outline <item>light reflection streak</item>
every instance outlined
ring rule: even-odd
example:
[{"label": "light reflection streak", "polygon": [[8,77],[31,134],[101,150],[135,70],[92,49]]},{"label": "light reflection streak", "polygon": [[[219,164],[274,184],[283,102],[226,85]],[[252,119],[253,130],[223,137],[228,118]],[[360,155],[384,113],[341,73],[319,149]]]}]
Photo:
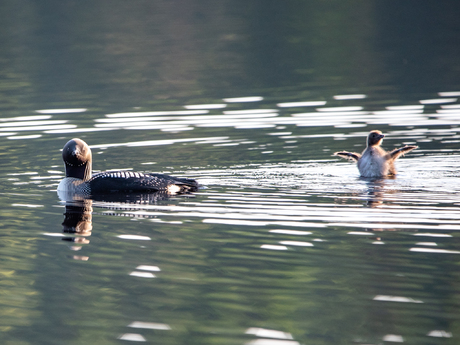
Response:
[{"label": "light reflection streak", "polygon": [[159,267],[158,266],[144,265],[140,265],[136,267],[136,270],[151,271],[161,271]]},{"label": "light reflection streak", "polygon": [[228,115],[234,115],[245,114],[243,115],[252,114],[259,114],[274,113],[278,113],[278,110],[276,109],[245,109],[241,110],[235,110],[223,111],[223,114]]},{"label": "light reflection streak", "polygon": [[260,338],[262,339],[258,339],[247,342],[245,345],[300,345],[300,343],[296,341],[290,340],[269,339],[266,339]]},{"label": "light reflection streak", "polygon": [[141,334],[131,333],[126,333],[119,336],[118,339],[122,340],[131,341],[141,342],[145,342],[147,341]]},{"label": "light reflection streak", "polygon": [[442,330],[431,330],[427,335],[427,336],[436,337],[440,337],[451,338],[452,336],[452,334],[453,333]]},{"label": "light reflection streak", "polygon": [[250,96],[248,97],[227,98],[224,98],[223,101],[229,103],[239,103],[254,102],[258,102],[263,100],[263,97],[259,96]]},{"label": "light reflection streak", "polygon": [[50,115],[37,115],[33,116],[27,116],[8,118],[4,118],[0,119],[0,122],[19,121],[31,121],[46,120],[52,118],[52,116]]},{"label": "light reflection streak", "polygon": [[307,101],[305,102],[294,102],[278,103],[277,106],[282,108],[297,107],[303,107],[318,106],[322,106],[326,104],[326,101]]},{"label": "light reflection streak", "polygon": [[424,109],[424,105],[403,105],[399,106],[389,106],[385,107],[387,110],[396,111],[422,110]]},{"label": "light reflection streak", "polygon": [[344,107],[333,107],[317,108],[316,110],[320,112],[342,112],[359,111],[363,110],[363,107],[361,106],[348,106]]},{"label": "light reflection streak", "polygon": [[18,136],[8,136],[7,139],[12,140],[17,140],[30,139],[34,139],[39,138],[43,135],[37,134],[36,135],[32,135]]},{"label": "light reflection streak", "polygon": [[278,233],[288,235],[297,235],[295,236],[311,235],[312,233],[313,232],[305,231],[291,230],[279,229],[273,229],[268,232],[273,233]]},{"label": "light reflection streak", "polygon": [[51,134],[56,134],[75,133],[82,133],[91,132],[104,131],[108,131],[118,129],[118,128],[113,127],[109,127],[107,128],[75,128],[63,129],[45,130],[44,133]]},{"label": "light reflection streak", "polygon": [[125,117],[96,119],[95,122],[100,123],[114,123],[114,124],[126,122],[149,122],[153,121],[156,123],[163,123],[167,124],[169,120],[174,120],[174,123],[189,124],[193,124],[197,121],[213,122],[224,119],[228,120],[250,118],[248,119],[259,118],[264,118],[277,116],[277,114],[273,112],[262,112],[249,113],[243,112],[245,113],[225,114],[227,113],[216,115],[201,115],[179,116],[171,117],[173,116],[145,117],[133,118]]},{"label": "light reflection streak", "polygon": [[449,105],[441,105],[441,108],[444,109],[460,109],[460,104],[453,104]]},{"label": "light reflection streak", "polygon": [[460,91],[455,91],[451,92],[440,92],[439,91],[438,96],[443,97],[455,97],[460,96]]},{"label": "light reflection streak", "polygon": [[[329,126],[337,128],[345,128],[362,127],[368,125],[376,125],[405,126],[408,121],[419,126],[432,126],[451,125],[455,123],[460,123],[460,119],[449,112],[459,108],[438,109],[435,117],[431,114],[424,114],[424,105],[402,105],[400,106],[388,106],[383,110],[370,112],[365,110],[360,106],[338,107],[317,108],[315,112],[296,113],[280,116],[277,109],[250,109],[226,110],[219,114],[208,114],[210,110],[162,111],[106,114],[106,118],[95,119],[95,128],[101,130],[125,129],[130,130],[156,130],[176,132],[190,130],[196,127],[207,128],[220,128],[229,127],[241,129],[271,128],[275,127],[279,128],[294,125],[298,127],[308,127]],[[279,103],[278,106],[305,106],[314,104],[304,102],[292,102],[288,103]],[[67,132],[77,131],[84,132],[86,129],[74,129]],[[54,133],[59,133],[59,129],[55,129]],[[63,133],[67,130],[60,129]]]},{"label": "light reflection streak", "polygon": [[417,248],[410,248],[409,251],[414,252],[428,253],[437,254],[460,254],[460,251],[452,250],[439,249],[431,248],[425,248],[421,247],[419,248],[415,247]]},{"label": "light reflection streak", "polygon": [[39,126],[59,124],[63,124],[68,122],[68,120],[51,120],[47,121],[20,121],[12,122],[0,123],[0,127],[10,127],[29,126]]},{"label": "light reflection streak", "polygon": [[189,109],[219,109],[226,108],[227,106],[227,104],[198,104],[194,105],[185,105],[184,108]]},{"label": "light reflection streak", "polygon": [[423,301],[401,296],[382,295],[378,295],[374,297],[373,300],[378,301],[396,302],[403,303],[415,303],[419,304],[420,303],[424,303]]},{"label": "light reflection streak", "polygon": [[452,103],[457,101],[457,98],[442,98],[438,99],[432,99],[420,100],[419,102],[422,104],[439,104],[448,103]]},{"label": "light reflection streak", "polygon": [[348,95],[336,95],[332,97],[336,100],[348,100],[363,99],[367,98],[367,95],[363,94],[352,94]]},{"label": "light reflection streak", "polygon": [[246,330],[245,334],[251,334],[258,337],[270,338],[281,339],[293,339],[292,335],[289,333],[276,330],[267,329],[254,327],[251,327]]},{"label": "light reflection streak", "polygon": [[260,246],[261,249],[278,250],[287,250],[289,249],[285,246],[281,245],[273,245],[265,244]]},{"label": "light reflection streak", "polygon": [[39,126],[41,125],[34,126],[30,125],[28,126],[18,127],[14,127],[0,128],[0,131],[41,131],[55,129],[64,129],[74,128],[78,127],[75,125],[57,125]]},{"label": "light reflection streak", "polygon": [[296,246],[307,247],[311,247],[315,246],[313,244],[309,242],[293,241],[282,241],[278,242],[282,245],[289,246]]},{"label": "light reflection streak", "polygon": [[91,145],[90,148],[101,148],[120,147],[124,146],[129,147],[152,146],[165,145],[170,145],[175,143],[192,142],[198,142],[196,143],[204,142],[208,143],[209,141],[224,140],[230,139],[228,137],[207,137],[203,138],[199,138],[179,139],[155,140],[142,141],[134,142],[117,143],[107,144],[95,145]]},{"label": "light reflection streak", "polygon": [[147,240],[151,240],[151,238],[147,236],[134,235],[130,235],[126,234],[127,235],[118,235],[117,237],[121,239],[134,240],[143,240],[143,241]]},{"label": "light reflection streak", "polygon": [[118,113],[106,114],[105,116],[110,118],[125,117],[137,117],[152,116],[175,115],[193,115],[206,114],[210,112],[207,110],[185,110],[183,111],[160,111],[138,112],[134,112]]},{"label": "light reflection streak", "polygon": [[135,328],[149,329],[162,330],[171,330],[171,328],[169,325],[160,323],[148,322],[135,321],[128,325],[128,327]]},{"label": "light reflection streak", "polygon": [[156,276],[150,272],[144,272],[134,271],[129,274],[131,276],[132,276],[144,278],[156,278]]},{"label": "light reflection streak", "polygon": [[386,334],[382,339],[383,341],[390,342],[404,342],[404,338],[400,335],[390,334]]},{"label": "light reflection streak", "polygon": [[421,114],[423,113],[423,109],[407,109],[403,110],[390,110],[374,111],[373,114],[378,115],[396,116],[405,115],[409,116],[412,114]]},{"label": "light reflection streak", "polygon": [[77,113],[85,112],[88,110],[85,108],[71,108],[67,109],[50,109],[36,110],[37,113],[44,114],[63,114],[68,113],[66,114]]}]

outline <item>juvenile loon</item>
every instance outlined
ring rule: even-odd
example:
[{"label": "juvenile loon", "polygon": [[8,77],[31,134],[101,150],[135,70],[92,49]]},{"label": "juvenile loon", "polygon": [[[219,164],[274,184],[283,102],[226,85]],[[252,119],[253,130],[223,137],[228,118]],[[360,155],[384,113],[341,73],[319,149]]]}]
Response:
[{"label": "juvenile loon", "polygon": [[65,177],[59,184],[57,188],[58,192],[72,193],[84,196],[99,195],[114,193],[139,193],[166,192],[170,194],[178,194],[196,191],[198,188],[198,184],[195,180],[184,178],[178,178],[162,174],[144,173],[125,171],[112,171],[104,172],[92,175],[92,156],[90,147],[82,140],[76,138],[67,142],[62,151],[62,155],[65,166]]},{"label": "juvenile loon", "polygon": [[401,148],[392,150],[393,151],[388,152],[381,148],[381,144],[384,137],[381,131],[374,130],[369,133],[367,140],[367,147],[361,154],[353,152],[342,151],[333,153],[335,155],[357,162],[359,171],[362,177],[382,177],[390,175],[396,175],[396,170],[394,164],[396,159],[419,147],[417,146],[409,146],[407,145]]}]

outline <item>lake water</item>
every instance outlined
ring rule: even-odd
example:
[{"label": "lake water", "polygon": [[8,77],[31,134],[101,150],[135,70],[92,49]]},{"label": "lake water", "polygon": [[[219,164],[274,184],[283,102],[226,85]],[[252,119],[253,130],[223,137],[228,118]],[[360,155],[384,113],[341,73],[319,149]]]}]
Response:
[{"label": "lake water", "polygon": [[[0,106],[1,188],[0,339],[2,344],[217,344],[276,345],[321,344],[458,344],[460,335],[460,235],[460,79],[458,2],[315,1],[311,2],[239,1],[204,2],[190,1],[117,1],[32,3],[23,1],[0,4]],[[158,172],[197,179],[202,186],[196,194],[179,196],[149,195],[67,202],[61,201],[55,190],[64,173],[60,149],[74,136],[85,140],[93,150],[93,168],[97,171],[117,169]],[[370,180],[360,178],[356,165],[331,155],[337,150],[363,151],[367,133],[375,128],[386,134],[383,145],[387,150],[407,144],[420,146],[396,162],[399,174],[392,179]]]}]

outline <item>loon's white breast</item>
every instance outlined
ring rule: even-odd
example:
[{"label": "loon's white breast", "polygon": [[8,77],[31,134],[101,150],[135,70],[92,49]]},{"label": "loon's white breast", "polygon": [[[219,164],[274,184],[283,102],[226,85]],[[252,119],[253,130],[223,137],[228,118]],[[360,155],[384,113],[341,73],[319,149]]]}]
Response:
[{"label": "loon's white breast", "polygon": [[58,191],[66,193],[75,193],[77,190],[77,186],[84,182],[83,181],[83,180],[76,178],[71,177],[67,177],[63,179],[62,179],[59,184],[57,188]]}]

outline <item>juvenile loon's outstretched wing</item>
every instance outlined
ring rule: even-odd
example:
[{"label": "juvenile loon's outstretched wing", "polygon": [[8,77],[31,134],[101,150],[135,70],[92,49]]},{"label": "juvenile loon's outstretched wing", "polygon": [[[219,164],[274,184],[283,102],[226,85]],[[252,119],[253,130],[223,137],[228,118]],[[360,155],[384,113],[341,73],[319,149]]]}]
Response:
[{"label": "juvenile loon's outstretched wing", "polygon": [[124,171],[111,171],[97,174],[87,181],[92,195],[119,192],[149,192],[164,191],[175,194],[176,193],[183,193],[192,192],[198,190],[198,183],[194,180],[190,179],[173,177],[168,175],[161,174],[143,173]]},{"label": "juvenile loon's outstretched wing", "polygon": [[361,157],[361,154],[359,153],[343,151],[339,151],[341,152],[335,152],[333,155],[342,157],[343,158],[353,161],[357,162]]},{"label": "juvenile loon's outstretched wing", "polygon": [[417,146],[411,146],[407,145],[401,148],[395,149],[390,152],[389,151],[389,155],[392,160],[396,160],[396,159],[413,150],[419,147]]}]

